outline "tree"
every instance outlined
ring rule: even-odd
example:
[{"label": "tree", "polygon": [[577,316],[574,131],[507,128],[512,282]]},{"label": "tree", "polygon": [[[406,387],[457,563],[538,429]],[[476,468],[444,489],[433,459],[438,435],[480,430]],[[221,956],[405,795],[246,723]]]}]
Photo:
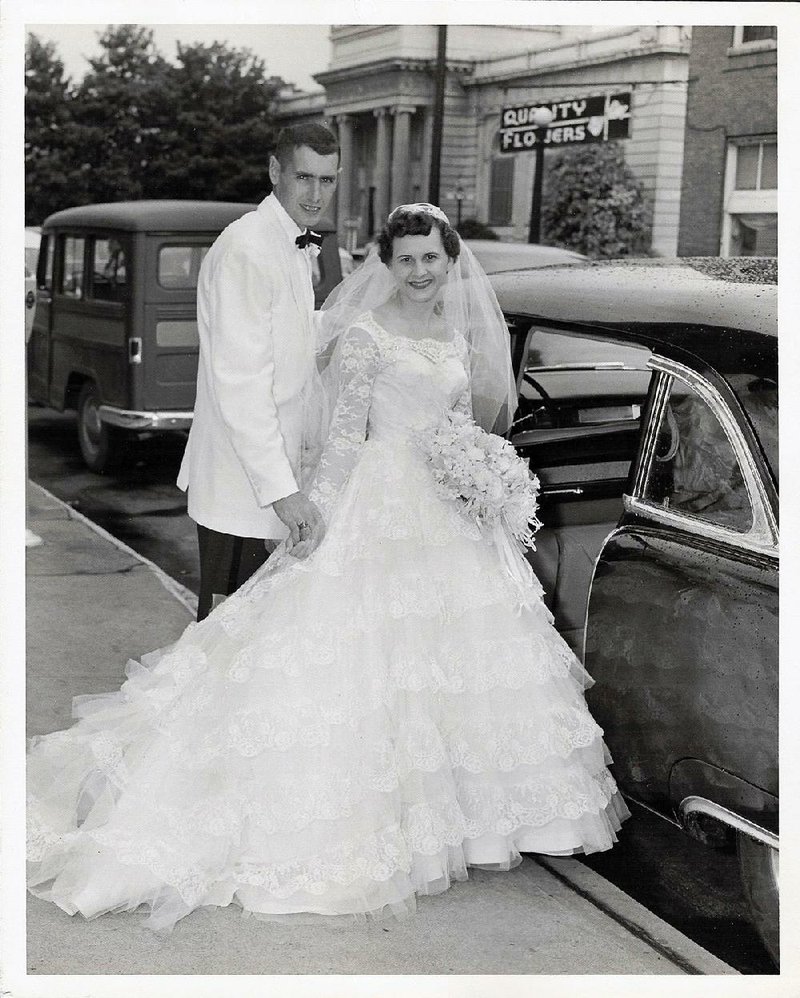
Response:
[{"label": "tree", "polygon": [[81,141],[81,165],[85,181],[74,203],[134,199],[146,196],[148,172],[153,164],[170,151],[164,148],[162,136],[173,113],[173,101],[171,67],[155,48],[152,30],[134,25],[108,27],[98,41],[103,53],[90,61],[91,69],[76,92],[73,107],[76,125]]},{"label": "tree", "polygon": [[547,166],[543,203],[543,229],[545,242],[578,251],[592,257],[614,257],[647,253],[650,244],[651,210],[648,197],[642,185],[624,161],[623,153],[620,143],[609,142],[582,145],[563,150],[555,161]]},{"label": "tree", "polygon": [[26,225],[38,225],[52,211],[72,203],[73,193],[82,180],[80,168],[76,160],[78,138],[71,110],[72,92],[69,79],[64,76],[64,64],[58,57],[53,43],[44,43],[33,33],[29,33],[26,48],[25,84],[26,88],[25,106]]},{"label": "tree", "polygon": [[28,89],[26,94],[28,221],[39,223],[48,213],[67,206],[102,201],[165,197],[256,201],[268,191],[268,154],[275,140],[274,101],[284,83],[279,77],[266,77],[264,63],[247,50],[232,49],[222,43],[179,45],[176,64],[169,63],[155,48],[152,30],[136,25],[109,26],[98,39],[102,54],[90,60],[90,72],[76,88],[65,77],[53,44],[44,45],[30,34],[27,57]]},{"label": "tree", "polygon": [[232,49],[221,43],[178,45],[177,65],[170,69],[173,113],[170,120],[168,142],[170,154],[158,163],[148,182],[149,196],[160,196],[230,200],[260,200],[268,190],[268,157],[276,135],[273,114],[275,99],[284,82],[276,77],[265,77],[265,64],[246,49]]}]

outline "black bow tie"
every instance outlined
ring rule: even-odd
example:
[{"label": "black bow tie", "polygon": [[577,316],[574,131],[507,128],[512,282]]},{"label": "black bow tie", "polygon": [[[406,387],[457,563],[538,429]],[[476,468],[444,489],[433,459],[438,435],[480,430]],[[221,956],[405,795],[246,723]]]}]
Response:
[{"label": "black bow tie", "polygon": [[322,235],[306,228],[305,231],[296,237],[296,244],[298,248],[303,249],[312,244],[321,247],[323,240]]}]

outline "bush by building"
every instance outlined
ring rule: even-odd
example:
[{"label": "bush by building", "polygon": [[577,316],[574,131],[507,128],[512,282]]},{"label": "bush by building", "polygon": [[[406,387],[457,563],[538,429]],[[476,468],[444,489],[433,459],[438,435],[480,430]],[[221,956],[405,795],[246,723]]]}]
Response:
[{"label": "bush by building", "polygon": [[609,142],[576,146],[563,150],[553,162],[548,162],[545,176],[542,216],[544,243],[574,250],[595,258],[646,254],[649,250],[652,212],[646,191],[626,163],[620,143]]}]

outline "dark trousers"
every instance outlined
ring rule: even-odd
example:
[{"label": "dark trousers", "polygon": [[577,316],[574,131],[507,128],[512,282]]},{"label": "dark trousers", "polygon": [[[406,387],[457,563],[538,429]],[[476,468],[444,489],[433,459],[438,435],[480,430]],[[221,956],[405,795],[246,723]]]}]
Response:
[{"label": "dark trousers", "polygon": [[274,543],[260,538],[245,538],[221,533],[198,524],[198,535],[200,570],[200,590],[197,615],[198,622],[203,619],[212,611],[215,594],[227,596],[236,591],[266,560],[269,555],[265,543],[274,548]]}]

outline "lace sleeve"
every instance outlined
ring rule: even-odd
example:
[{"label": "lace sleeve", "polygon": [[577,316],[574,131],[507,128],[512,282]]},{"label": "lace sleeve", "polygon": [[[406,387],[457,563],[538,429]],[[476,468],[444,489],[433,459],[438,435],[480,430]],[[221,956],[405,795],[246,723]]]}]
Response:
[{"label": "lace sleeve", "polygon": [[327,520],[356,462],[360,448],[366,438],[367,422],[373,383],[379,367],[380,351],[369,331],[354,325],[344,333],[337,357],[338,389],[329,432],[309,495]]},{"label": "lace sleeve", "polygon": [[[473,414],[471,385],[468,380],[468,383],[464,390],[453,405],[454,411],[465,414],[472,418]],[[469,379],[470,367],[469,352],[467,344],[463,337],[457,334],[456,339],[459,355]]]}]

